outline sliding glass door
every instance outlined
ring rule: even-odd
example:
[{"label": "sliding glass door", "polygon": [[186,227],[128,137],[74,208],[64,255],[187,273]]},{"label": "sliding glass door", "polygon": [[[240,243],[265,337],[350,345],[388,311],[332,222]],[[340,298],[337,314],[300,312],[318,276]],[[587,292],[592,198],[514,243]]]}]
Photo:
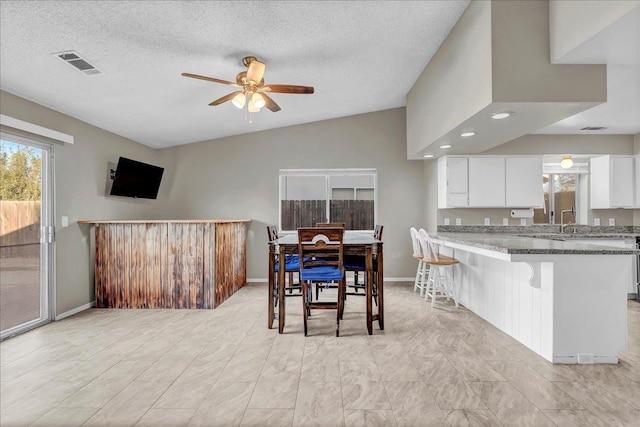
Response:
[{"label": "sliding glass door", "polygon": [[50,321],[52,314],[51,248],[53,240],[52,205],[52,146],[16,136],[0,133],[0,340],[41,325]]}]

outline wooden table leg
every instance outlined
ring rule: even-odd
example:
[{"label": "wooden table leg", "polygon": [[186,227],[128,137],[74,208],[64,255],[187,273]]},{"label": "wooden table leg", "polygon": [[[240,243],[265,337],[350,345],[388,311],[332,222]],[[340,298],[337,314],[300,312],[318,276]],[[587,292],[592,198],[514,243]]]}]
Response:
[{"label": "wooden table leg", "polygon": [[269,291],[268,300],[268,328],[271,329],[273,328],[274,312],[274,285],[275,274],[274,269],[275,265],[273,253],[269,253],[268,270],[269,277],[268,282],[268,293]]},{"label": "wooden table leg", "polygon": [[384,274],[383,269],[383,257],[382,246],[379,247],[379,252],[377,256],[378,269],[377,274],[377,278],[378,306],[378,319],[380,330],[384,330],[384,312],[383,283],[383,278]]},{"label": "wooden table leg", "polygon": [[373,294],[372,290],[373,282],[373,269],[372,252],[370,247],[366,247],[366,252],[366,303],[367,313],[366,318],[368,334],[372,335],[373,329],[372,331],[373,315],[372,310],[373,300],[372,302]]},{"label": "wooden table leg", "polygon": [[278,301],[279,307],[278,311],[279,329],[279,333],[282,334],[284,330],[285,322],[285,294],[284,290],[285,278],[285,254],[281,252],[279,255],[279,261],[278,284]]}]

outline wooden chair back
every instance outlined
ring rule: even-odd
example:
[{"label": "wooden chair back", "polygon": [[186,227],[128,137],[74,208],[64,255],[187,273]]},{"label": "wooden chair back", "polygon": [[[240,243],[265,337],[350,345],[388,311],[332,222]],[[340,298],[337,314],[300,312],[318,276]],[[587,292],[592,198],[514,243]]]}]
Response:
[{"label": "wooden chair back", "polygon": [[337,227],[345,229],[346,223],[342,222],[334,222],[332,223],[316,223],[316,227],[333,227],[333,228]]},{"label": "wooden chair back", "polygon": [[384,229],[383,225],[377,224],[376,225],[374,231],[373,237],[376,239],[381,241],[382,239],[383,227]]},{"label": "wooden chair back", "polygon": [[301,264],[303,269],[324,266],[333,266],[343,270],[343,246],[344,228],[334,227],[305,227],[303,228],[298,228],[298,247]]},{"label": "wooden chair back", "polygon": [[278,227],[274,225],[270,226],[267,226],[268,242],[270,242],[278,239]]}]

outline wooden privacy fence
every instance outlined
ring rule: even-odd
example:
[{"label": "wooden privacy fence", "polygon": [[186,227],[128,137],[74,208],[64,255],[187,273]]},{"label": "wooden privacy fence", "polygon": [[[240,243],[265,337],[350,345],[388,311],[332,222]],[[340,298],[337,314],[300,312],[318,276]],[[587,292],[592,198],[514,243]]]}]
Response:
[{"label": "wooden privacy fence", "polygon": [[[330,218],[329,222],[346,222],[346,229],[353,230],[373,230],[375,225],[374,218],[374,200],[330,200]],[[299,227],[311,227],[320,222],[326,222],[326,200],[284,200],[281,202],[282,230],[295,230]]]},{"label": "wooden privacy fence", "polygon": [[[565,192],[561,192],[555,193],[555,223],[560,225],[561,219],[561,210],[570,209],[575,203],[576,198],[575,195],[575,191],[567,191]],[[542,209],[534,209],[534,213],[533,224],[549,224],[549,194],[545,192],[544,197],[545,206],[547,207],[546,212]],[[566,213],[564,217],[565,223],[572,222],[576,220],[575,216],[570,213]]]},{"label": "wooden privacy fence", "polygon": [[10,201],[0,200],[0,247],[12,247],[20,245],[39,244],[40,228],[40,201]]}]

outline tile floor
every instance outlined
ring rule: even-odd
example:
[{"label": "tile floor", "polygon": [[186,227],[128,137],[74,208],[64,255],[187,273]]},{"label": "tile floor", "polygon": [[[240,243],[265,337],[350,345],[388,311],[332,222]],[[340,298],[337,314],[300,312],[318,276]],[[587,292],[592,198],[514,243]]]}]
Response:
[{"label": "tile floor", "polygon": [[215,310],[90,310],[0,343],[0,426],[55,426],[181,426],[186,425],[299,426],[452,425],[563,426],[640,425],[640,303],[628,302],[629,348],[618,365],[553,365],[465,309],[443,302],[434,310],[414,293],[410,283],[388,283],[386,287],[386,328],[383,333],[375,327],[373,336],[366,335],[363,298],[349,296],[340,338],[334,336],[334,312],[326,311],[314,315],[309,325],[310,337],[302,336],[301,300],[288,297],[286,334],[266,328],[266,285],[250,284]]}]

